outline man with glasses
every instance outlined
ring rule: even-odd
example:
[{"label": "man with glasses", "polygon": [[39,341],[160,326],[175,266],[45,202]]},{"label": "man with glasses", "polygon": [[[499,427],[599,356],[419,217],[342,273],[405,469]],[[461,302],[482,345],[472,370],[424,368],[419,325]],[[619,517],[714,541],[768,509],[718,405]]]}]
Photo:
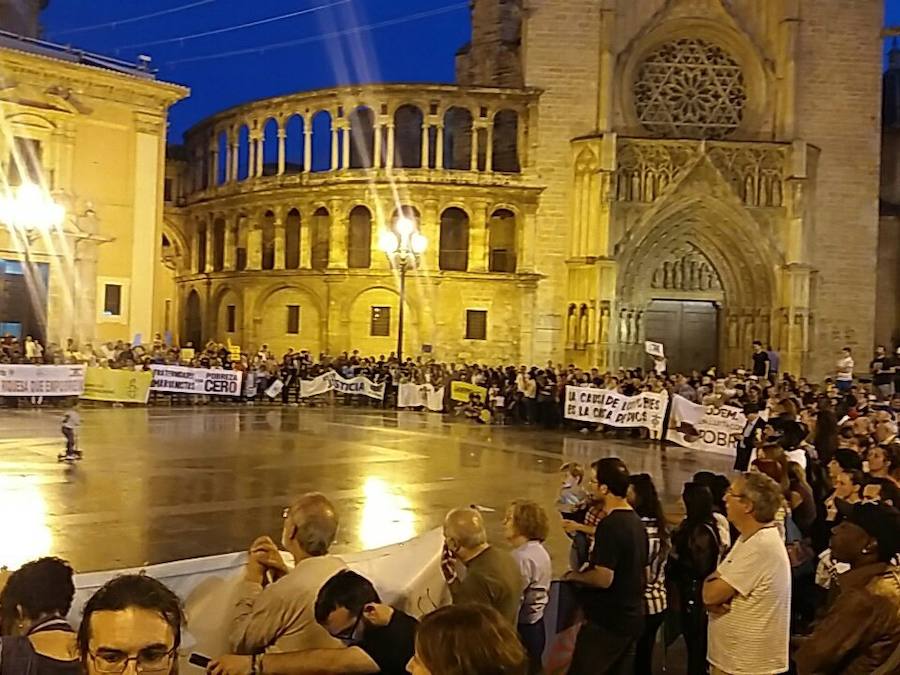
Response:
[{"label": "man with glasses", "polygon": [[759,674],[783,673],[789,669],[788,656],[791,595],[791,570],[784,540],[775,522],[775,515],[784,503],[779,485],[763,473],[746,473],[735,478],[725,496],[727,516],[741,534],[733,548],[712,576],[704,583],[702,597],[710,615],[709,624],[708,658],[712,675]]},{"label": "man with glasses", "polygon": [[294,558],[294,568],[289,571],[272,539],[264,536],[257,539],[251,546],[243,583],[229,634],[231,648],[238,654],[255,654],[268,651],[281,652],[342,646],[315,620],[314,607],[317,595],[325,582],[345,567],[343,560],[327,555],[337,533],[338,517],[332,503],[321,493],[307,493],[284,511],[282,545]]},{"label": "man with glasses", "polygon": [[83,664],[87,675],[100,675],[110,673],[139,673],[145,675],[175,675],[177,671],[177,655],[184,618],[178,597],[158,580],[142,575],[127,575],[113,579],[96,592],[85,606],[78,637]]},{"label": "man with glasses", "polygon": [[[415,634],[418,624],[413,617],[382,603],[372,583],[354,571],[344,570],[329,579],[319,592],[315,607],[316,621],[349,648],[343,649],[317,649],[279,654],[266,654],[260,657],[257,664],[258,671],[270,675],[302,675],[310,673],[341,675],[347,673],[368,674],[403,675],[415,649]],[[210,665],[208,672],[214,675],[251,675],[253,666],[251,657],[230,655],[219,658]]]}]

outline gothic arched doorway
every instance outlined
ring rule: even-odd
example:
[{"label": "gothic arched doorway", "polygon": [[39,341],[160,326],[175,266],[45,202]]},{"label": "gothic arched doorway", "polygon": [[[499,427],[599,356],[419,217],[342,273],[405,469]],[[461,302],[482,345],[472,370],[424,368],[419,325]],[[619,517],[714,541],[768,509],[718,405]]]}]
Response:
[{"label": "gothic arched doorway", "polygon": [[196,350],[202,347],[202,314],[200,298],[196,290],[192,290],[188,296],[185,307],[185,320],[183,340],[183,346],[190,342]]}]

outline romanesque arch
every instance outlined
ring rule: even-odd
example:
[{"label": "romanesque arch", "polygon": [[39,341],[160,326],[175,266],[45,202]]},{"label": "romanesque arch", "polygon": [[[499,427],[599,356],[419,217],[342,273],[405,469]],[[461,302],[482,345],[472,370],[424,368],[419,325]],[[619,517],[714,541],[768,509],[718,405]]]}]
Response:
[{"label": "romanesque arch", "polygon": [[182,338],[182,347],[190,343],[197,349],[202,348],[203,328],[203,323],[202,306],[200,296],[196,289],[191,289],[188,294],[185,304],[184,321],[184,330]]},{"label": "romanesque arch", "polygon": [[298,351],[304,348],[317,355],[323,347],[322,333],[323,329],[323,310],[315,294],[301,285],[281,283],[270,287],[260,294],[254,305],[253,317],[255,326],[254,344],[267,344],[272,351],[279,356],[291,348]]},{"label": "romanesque arch", "polygon": [[227,285],[223,285],[216,292],[210,304],[211,318],[211,338],[224,343],[229,340],[238,345],[242,344],[241,340],[243,316],[243,301],[239,292]]}]

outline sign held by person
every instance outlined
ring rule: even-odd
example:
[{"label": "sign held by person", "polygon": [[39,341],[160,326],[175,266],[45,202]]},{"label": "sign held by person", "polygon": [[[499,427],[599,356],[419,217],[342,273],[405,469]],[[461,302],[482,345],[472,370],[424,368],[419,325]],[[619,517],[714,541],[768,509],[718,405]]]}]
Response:
[{"label": "sign held by person", "polygon": [[85,372],[85,365],[32,365],[16,364],[14,365],[0,365],[0,396],[41,396],[48,397],[71,396],[79,396],[84,392]]},{"label": "sign held by person", "polygon": [[194,368],[154,364],[150,366],[153,373],[151,390],[162,392],[201,395],[226,396],[238,396],[241,392],[242,372],[233,370]]},{"label": "sign held by person", "polygon": [[664,347],[663,343],[656,342],[647,340],[645,343],[645,350],[647,354],[651,356],[656,357],[664,358]]},{"label": "sign held by person", "polygon": [[661,432],[668,399],[667,393],[643,392],[635,396],[627,396],[616,391],[586,387],[566,386],[565,417],[569,419],[623,428],[643,427],[648,429],[657,437]]}]

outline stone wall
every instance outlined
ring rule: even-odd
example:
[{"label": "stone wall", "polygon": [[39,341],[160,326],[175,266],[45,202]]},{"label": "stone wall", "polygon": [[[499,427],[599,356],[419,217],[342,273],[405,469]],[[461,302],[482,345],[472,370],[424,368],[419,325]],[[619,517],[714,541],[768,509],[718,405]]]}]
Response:
[{"label": "stone wall", "polygon": [[821,148],[815,199],[812,205],[815,223],[813,265],[818,271],[812,308],[813,316],[811,375],[820,375],[833,370],[833,363],[843,345],[850,346],[861,358],[871,352],[875,314],[876,252],[878,241],[878,205],[881,90],[881,42],[878,37],[883,15],[882,0],[804,0],[799,30],[796,121],[798,137]]}]

